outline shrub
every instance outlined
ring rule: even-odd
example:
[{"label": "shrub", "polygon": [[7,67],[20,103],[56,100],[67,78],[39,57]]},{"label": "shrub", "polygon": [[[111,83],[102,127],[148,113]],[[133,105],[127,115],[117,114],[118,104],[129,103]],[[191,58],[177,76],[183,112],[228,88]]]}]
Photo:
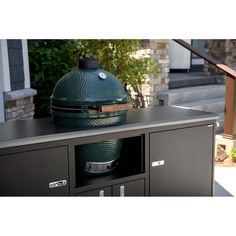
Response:
[{"label": "shrub", "polygon": [[236,148],[234,148],[232,147],[230,151],[230,156],[233,161],[236,162]]},{"label": "shrub", "polygon": [[31,83],[32,87],[37,90],[37,94],[34,99],[36,109],[35,110],[35,118],[45,117],[49,116],[50,108],[50,100],[49,98],[51,95],[56,82],[66,73],[70,71],[76,67],[77,63],[77,59],[78,51],[77,44],[75,40],[28,40],[29,57],[30,71]]}]

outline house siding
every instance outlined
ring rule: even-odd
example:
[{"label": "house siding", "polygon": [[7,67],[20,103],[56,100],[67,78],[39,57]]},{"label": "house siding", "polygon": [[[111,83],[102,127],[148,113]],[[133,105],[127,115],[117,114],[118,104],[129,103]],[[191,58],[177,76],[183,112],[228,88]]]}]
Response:
[{"label": "house siding", "polygon": [[23,57],[22,48],[22,41],[20,40],[7,40],[8,49],[9,67],[10,76],[11,84],[11,89],[12,91],[17,90],[24,89],[24,80],[25,82],[24,69]]}]

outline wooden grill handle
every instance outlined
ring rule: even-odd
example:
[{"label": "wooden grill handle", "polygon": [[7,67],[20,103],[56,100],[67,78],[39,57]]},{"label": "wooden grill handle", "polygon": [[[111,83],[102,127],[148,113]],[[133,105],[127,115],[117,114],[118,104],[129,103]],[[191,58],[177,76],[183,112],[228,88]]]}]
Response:
[{"label": "wooden grill handle", "polygon": [[101,106],[100,109],[101,112],[114,112],[124,110],[129,110],[133,108],[133,105],[128,103],[126,104],[121,104],[107,105]]}]

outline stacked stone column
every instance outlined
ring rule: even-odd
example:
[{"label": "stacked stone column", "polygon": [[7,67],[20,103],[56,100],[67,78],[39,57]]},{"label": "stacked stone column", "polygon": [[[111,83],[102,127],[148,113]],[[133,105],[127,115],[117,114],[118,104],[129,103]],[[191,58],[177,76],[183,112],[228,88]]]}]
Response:
[{"label": "stacked stone column", "polygon": [[169,70],[169,58],[168,54],[169,40],[142,40],[142,46],[145,54],[149,55],[156,60],[160,68],[160,72],[158,76],[154,76],[147,78],[146,82],[142,87],[142,91],[143,89],[144,93],[149,99],[147,106],[158,106],[162,105],[158,99],[157,98],[158,93],[169,90],[168,89],[169,77],[168,78]]},{"label": "stacked stone column", "polygon": [[34,105],[33,98],[36,94],[36,90],[28,88],[28,89],[19,90],[17,91],[7,92],[4,94],[5,106],[5,120],[8,121],[30,119],[32,119],[34,115],[34,111],[35,107]]}]

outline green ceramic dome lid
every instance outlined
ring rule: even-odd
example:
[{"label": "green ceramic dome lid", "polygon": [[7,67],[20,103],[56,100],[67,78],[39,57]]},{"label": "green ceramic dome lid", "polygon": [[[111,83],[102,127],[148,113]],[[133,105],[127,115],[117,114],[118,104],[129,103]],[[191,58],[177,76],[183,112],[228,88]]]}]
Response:
[{"label": "green ceramic dome lid", "polygon": [[79,69],[66,74],[57,82],[55,86],[51,97],[51,101],[52,105],[58,106],[73,107],[90,106],[106,104],[113,104],[126,103],[128,97],[120,81],[112,74],[104,70],[98,68],[98,64],[90,57],[91,61],[86,61],[79,62]]}]

